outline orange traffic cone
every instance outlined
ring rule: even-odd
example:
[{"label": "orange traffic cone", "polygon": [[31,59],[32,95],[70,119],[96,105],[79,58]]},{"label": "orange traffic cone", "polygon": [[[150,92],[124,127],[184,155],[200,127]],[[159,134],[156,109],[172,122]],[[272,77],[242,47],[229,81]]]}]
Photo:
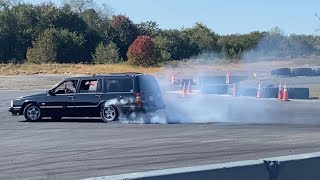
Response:
[{"label": "orange traffic cone", "polygon": [[184,83],[183,86],[182,93],[182,97],[186,97],[187,93],[186,87],[186,83]]},{"label": "orange traffic cone", "polygon": [[282,100],[283,98],[283,91],[281,83],[279,85],[278,96],[278,100]]},{"label": "orange traffic cone", "polygon": [[176,74],[172,74],[171,77],[171,84],[173,85],[177,83],[177,78],[176,77],[177,75]]},{"label": "orange traffic cone", "polygon": [[192,88],[191,85],[192,87],[191,81],[190,79],[188,86],[188,92],[191,93],[192,93]]},{"label": "orange traffic cone", "polygon": [[237,96],[237,87],[235,83],[234,84],[233,92],[232,96],[235,97]]},{"label": "orange traffic cone", "polygon": [[231,73],[227,73],[226,80],[226,84],[230,84],[230,79]]},{"label": "orange traffic cone", "polygon": [[281,100],[285,101],[289,101],[288,96],[288,91],[286,83],[284,86],[283,95],[283,99]]},{"label": "orange traffic cone", "polygon": [[261,85],[260,82],[258,87],[257,94],[257,98],[261,98],[262,96]]}]

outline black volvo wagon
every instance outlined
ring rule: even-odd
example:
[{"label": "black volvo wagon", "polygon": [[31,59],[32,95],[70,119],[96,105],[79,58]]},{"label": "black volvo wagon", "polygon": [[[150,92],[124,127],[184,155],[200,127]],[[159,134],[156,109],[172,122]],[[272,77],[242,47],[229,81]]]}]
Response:
[{"label": "black volvo wagon", "polygon": [[12,100],[11,105],[8,110],[14,115],[24,115],[25,119],[29,121],[36,121],[41,119],[44,117],[50,117],[53,119],[58,120],[64,117],[101,117],[104,122],[118,121],[120,115],[129,116],[133,113],[146,115],[156,112],[163,114],[166,106],[165,105],[159,85],[154,76],[137,73],[116,73],[112,74],[66,78],[45,93],[22,97]]}]

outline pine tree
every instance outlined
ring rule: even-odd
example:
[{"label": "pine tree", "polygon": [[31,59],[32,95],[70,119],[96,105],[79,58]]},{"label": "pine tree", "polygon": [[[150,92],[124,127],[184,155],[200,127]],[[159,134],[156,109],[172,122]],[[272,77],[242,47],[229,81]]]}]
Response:
[{"label": "pine tree", "polygon": [[49,29],[47,29],[41,34],[39,36],[32,44],[32,48],[27,49],[27,62],[32,63],[40,64],[45,63],[51,63],[56,61],[57,53],[57,45],[56,38],[53,31]]},{"label": "pine tree", "polygon": [[96,49],[94,54],[92,55],[93,59],[93,62],[96,64],[110,64],[117,63],[121,62],[121,59],[119,57],[119,50],[116,45],[112,42],[111,42],[106,46],[102,43],[99,44]]}]

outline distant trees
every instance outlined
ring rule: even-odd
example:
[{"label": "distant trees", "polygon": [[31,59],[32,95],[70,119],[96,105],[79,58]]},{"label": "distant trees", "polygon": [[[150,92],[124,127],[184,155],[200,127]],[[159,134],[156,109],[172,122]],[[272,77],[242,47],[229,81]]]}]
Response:
[{"label": "distant trees", "polygon": [[60,30],[54,29],[46,29],[33,43],[33,47],[28,49],[27,56],[27,61],[33,63],[48,63],[52,62],[65,63],[76,63],[83,62],[82,58],[81,60],[82,55],[81,51],[83,51],[83,45],[85,41],[82,35],[78,35],[77,33],[68,31],[67,29]]},{"label": "distant trees", "polygon": [[127,52],[129,47],[139,34],[138,33],[138,29],[136,25],[127,17],[123,15],[116,15],[118,16],[113,16],[111,23],[112,31],[112,41],[116,43],[120,50],[120,57],[123,59],[127,59]]},{"label": "distant trees", "polygon": [[124,15],[111,15],[107,8],[98,7],[93,0],[67,0],[63,6],[59,7],[51,3],[46,3],[34,5],[24,3],[19,0],[0,0],[0,62],[6,63],[14,60],[18,62],[47,63],[53,62],[62,63],[77,63],[81,62],[92,63],[113,63],[121,61],[128,61],[132,64],[146,66],[156,65],[160,62],[167,62],[171,60],[198,59],[205,57],[210,61],[215,58],[219,58],[227,62],[238,62],[244,59],[254,61],[262,57],[274,58],[285,57],[300,57],[320,54],[320,37],[311,35],[285,35],[280,28],[274,28],[269,31],[263,32],[256,31],[246,34],[239,34],[219,35],[202,23],[195,23],[194,27],[179,29],[161,29],[156,22],[150,21],[135,23],[128,17]]},{"label": "distant trees", "polygon": [[192,43],[197,46],[197,50],[198,48],[200,53],[209,52],[219,52],[220,49],[219,48],[217,42],[219,36],[216,34],[206,26],[204,24],[200,23],[196,23],[194,27],[184,30],[184,32],[189,38],[191,42]]}]

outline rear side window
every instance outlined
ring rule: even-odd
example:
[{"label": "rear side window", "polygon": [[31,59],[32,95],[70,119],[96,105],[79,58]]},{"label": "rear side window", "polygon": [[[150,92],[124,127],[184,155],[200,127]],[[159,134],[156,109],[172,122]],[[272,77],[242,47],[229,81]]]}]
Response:
[{"label": "rear side window", "polygon": [[82,93],[101,93],[102,91],[102,83],[101,79],[97,80],[98,79],[92,79],[90,80],[82,80],[80,86],[79,92]]},{"label": "rear side window", "polygon": [[144,92],[148,92],[153,94],[157,94],[161,92],[159,85],[156,79],[152,76],[139,76],[138,78],[140,91]]},{"label": "rear side window", "polygon": [[131,78],[117,78],[113,79],[107,79],[106,82],[106,86],[107,92],[133,92],[133,79]]}]

